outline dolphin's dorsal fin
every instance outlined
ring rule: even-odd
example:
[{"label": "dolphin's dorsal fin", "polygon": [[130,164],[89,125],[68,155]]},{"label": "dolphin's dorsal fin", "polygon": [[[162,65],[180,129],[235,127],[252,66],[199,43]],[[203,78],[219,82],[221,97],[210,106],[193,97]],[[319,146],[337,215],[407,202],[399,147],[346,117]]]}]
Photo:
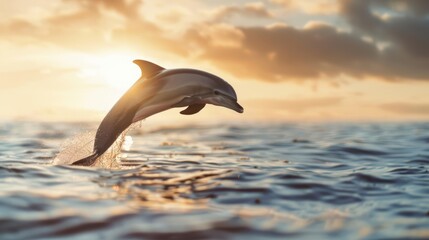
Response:
[{"label": "dolphin's dorsal fin", "polygon": [[138,60],[134,60],[133,63],[137,64],[140,68],[141,69],[142,77],[147,79],[152,77],[156,75],[160,72],[166,69],[153,63],[148,61],[142,60],[136,59]]},{"label": "dolphin's dorsal fin", "polygon": [[195,114],[202,110],[206,104],[194,104],[190,105],[184,110],[180,112],[181,114],[186,115],[190,115]]}]

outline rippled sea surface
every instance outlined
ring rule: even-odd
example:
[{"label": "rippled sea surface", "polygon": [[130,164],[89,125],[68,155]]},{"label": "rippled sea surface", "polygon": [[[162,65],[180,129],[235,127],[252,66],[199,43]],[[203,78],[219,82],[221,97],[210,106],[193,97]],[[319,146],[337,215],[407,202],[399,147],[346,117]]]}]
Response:
[{"label": "rippled sea surface", "polygon": [[372,123],[362,124],[335,123],[323,124],[222,124],[205,126],[163,127],[140,128],[131,133],[134,144],[122,156],[120,169],[107,169],[53,165],[51,162],[67,139],[83,131],[96,128],[97,124],[33,123],[2,123],[0,127],[0,239],[39,239],[52,238],[85,239],[320,239],[429,239],[429,123]]}]

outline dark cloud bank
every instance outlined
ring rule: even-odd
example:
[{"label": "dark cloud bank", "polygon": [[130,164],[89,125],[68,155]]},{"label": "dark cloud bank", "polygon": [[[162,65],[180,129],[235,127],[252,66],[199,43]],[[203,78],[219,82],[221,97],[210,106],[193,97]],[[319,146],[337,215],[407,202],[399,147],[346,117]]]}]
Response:
[{"label": "dark cloud bank", "polygon": [[[206,40],[199,41],[204,48],[203,58],[209,59],[215,64],[240,76],[253,77],[270,81],[282,81],[290,79],[316,79],[320,77],[334,77],[342,74],[359,78],[374,77],[386,80],[395,80],[408,79],[425,80],[429,78],[429,1],[391,1],[346,0],[337,2],[340,6],[340,14],[350,27],[351,31],[341,31],[332,26],[324,24],[313,24],[303,29],[298,29],[290,26],[282,25],[267,27],[238,28],[243,34],[242,43],[240,47],[233,48],[210,46]],[[379,14],[390,14],[390,17],[383,17]]]}]

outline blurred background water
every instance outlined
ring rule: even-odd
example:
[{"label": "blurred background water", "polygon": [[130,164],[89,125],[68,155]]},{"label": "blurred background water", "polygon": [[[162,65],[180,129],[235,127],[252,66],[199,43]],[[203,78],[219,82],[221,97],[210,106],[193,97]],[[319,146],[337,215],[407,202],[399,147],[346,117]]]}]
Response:
[{"label": "blurred background water", "polygon": [[130,133],[132,141],[122,155],[119,169],[109,169],[53,165],[52,161],[66,140],[84,131],[96,129],[97,124],[85,123],[55,123],[5,122],[0,126],[0,239],[84,238],[91,239],[278,239],[295,238],[318,239],[429,239],[429,123],[331,123],[237,124],[192,125],[171,127],[148,127],[144,124]]}]

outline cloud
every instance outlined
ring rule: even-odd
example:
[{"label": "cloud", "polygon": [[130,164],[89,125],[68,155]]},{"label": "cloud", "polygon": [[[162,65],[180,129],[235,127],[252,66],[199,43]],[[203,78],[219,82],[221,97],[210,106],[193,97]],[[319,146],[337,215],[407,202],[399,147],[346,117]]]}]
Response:
[{"label": "cloud", "polygon": [[199,57],[239,77],[246,78],[253,78],[271,82],[305,79],[332,78],[342,75],[346,75],[361,78],[370,76],[389,80],[411,78],[427,78],[429,74],[429,69],[425,67],[426,61],[403,55],[391,48],[379,50],[376,45],[363,39],[354,33],[342,32],[331,26],[324,24],[313,24],[306,28],[300,29],[284,25],[277,25],[269,27],[235,27],[236,31],[241,33],[240,44],[235,47],[218,46],[211,44],[217,36],[202,35],[199,29],[188,32],[187,41],[198,43],[200,50]]},{"label": "cloud", "polygon": [[[402,51],[404,55],[409,55],[416,58],[423,58],[427,61],[429,57],[429,25],[429,19],[423,15],[429,13],[429,1],[372,1],[364,0],[360,1],[344,0],[342,3],[342,13],[347,21],[359,32],[366,34],[372,38],[377,42],[386,42],[397,52]],[[386,17],[375,12],[376,7],[382,10]],[[389,16],[391,12],[401,14],[398,16]]]},{"label": "cloud", "polygon": [[314,0],[310,1],[294,0],[271,0],[271,2],[275,3],[282,6],[286,9],[290,11],[296,10],[307,13],[312,14],[330,14],[337,13],[339,8],[339,5],[337,0]]},{"label": "cloud", "polygon": [[[55,44],[69,48],[87,50],[97,49],[104,45],[103,33],[106,31],[105,26],[100,19],[100,15],[98,11],[83,8],[79,8],[78,10],[70,12],[63,12],[49,16],[37,22],[30,19],[16,18],[3,23],[0,26],[0,33],[6,36],[8,40],[13,39],[14,42],[30,43],[39,45],[46,44]],[[87,23],[92,23],[91,25]]]},{"label": "cloud", "polygon": [[379,0],[374,2],[374,3],[378,5],[387,6],[395,10],[396,11],[406,11],[406,12],[415,14],[420,15],[427,15],[429,12],[429,2],[426,0],[406,0],[408,1],[400,0]]},{"label": "cloud", "polygon": [[[93,0],[65,0],[72,10],[56,12],[49,16],[34,22],[28,19],[14,19],[0,24],[0,33],[17,42],[47,44],[51,44],[85,52],[96,52],[111,49],[127,48],[143,55],[159,52],[171,54],[178,59],[186,59],[197,62],[207,62],[242,79],[253,79],[271,82],[326,79],[349,76],[359,79],[369,77],[388,80],[418,79],[423,80],[429,79],[429,69],[427,65],[429,57],[429,19],[423,16],[427,9],[427,1],[357,1],[345,0],[339,1],[317,0],[315,6],[332,3],[351,27],[348,31],[343,31],[332,25],[320,22],[310,22],[303,28],[289,26],[281,22],[265,26],[239,26],[227,21],[232,17],[238,16],[254,19],[263,18],[278,21],[264,3],[253,3],[242,5],[225,5],[202,17],[199,21],[186,25],[180,34],[172,34],[158,22],[149,20],[144,14],[145,8],[144,1],[132,0],[115,1]],[[189,12],[176,13],[175,18],[190,18]],[[280,4],[298,4],[297,1],[272,0]],[[391,12],[402,13],[388,17],[382,17]],[[380,14],[378,9],[388,9]]]},{"label": "cloud", "polygon": [[156,24],[146,19],[140,14],[139,10],[144,6],[142,1],[135,0],[129,1],[111,1],[97,0],[93,1],[85,0],[65,0],[63,4],[68,5],[69,11],[64,11],[54,12],[50,15],[35,21],[31,19],[18,18],[12,19],[6,22],[0,23],[0,33],[8,37],[2,40],[12,39],[16,42],[30,43],[39,45],[50,44],[70,49],[89,53],[94,52],[101,52],[110,49],[131,49],[137,52],[142,52],[155,48],[160,49],[178,54],[184,54],[183,51],[177,43],[177,39],[173,39]]},{"label": "cloud", "polygon": [[[342,31],[331,25],[322,23],[308,24],[303,28],[292,27],[282,23],[271,26],[259,26],[251,27],[233,26],[242,36],[238,47],[215,46],[211,44],[217,36],[201,35],[201,29],[211,25],[205,25],[189,30],[186,41],[198,43],[200,59],[207,61],[239,77],[256,79],[273,82],[306,79],[332,78],[344,76],[350,76],[356,78],[372,78],[383,79],[388,81],[413,79],[418,80],[429,80],[429,70],[427,66],[429,58],[429,19],[422,16],[426,8],[426,3],[419,1],[360,1],[345,0],[341,1],[328,1],[338,6],[338,10],[351,27],[348,31]],[[296,4],[296,1],[276,1],[286,4]],[[402,8],[398,7],[399,3],[403,4]],[[322,3],[327,1],[317,1]],[[412,15],[417,12],[421,13]]]},{"label": "cloud", "polygon": [[381,108],[388,111],[396,113],[410,115],[408,114],[421,115],[429,115],[429,104],[425,103],[406,103],[399,102],[395,103],[389,103],[381,105],[380,108]]},{"label": "cloud", "polygon": [[136,19],[139,18],[139,13],[138,11],[140,6],[144,3],[139,0],[131,0],[127,1],[123,0],[112,1],[100,0],[63,0],[67,3],[77,4],[82,10],[84,9],[89,12],[94,13],[99,13],[105,9],[110,10],[132,19]]},{"label": "cloud", "polygon": [[265,18],[273,18],[274,16],[265,6],[263,3],[259,2],[255,2],[253,3],[248,3],[244,5],[240,6],[223,6],[216,9],[212,12],[212,21],[217,22],[225,20],[234,16],[239,15],[248,17]]}]

